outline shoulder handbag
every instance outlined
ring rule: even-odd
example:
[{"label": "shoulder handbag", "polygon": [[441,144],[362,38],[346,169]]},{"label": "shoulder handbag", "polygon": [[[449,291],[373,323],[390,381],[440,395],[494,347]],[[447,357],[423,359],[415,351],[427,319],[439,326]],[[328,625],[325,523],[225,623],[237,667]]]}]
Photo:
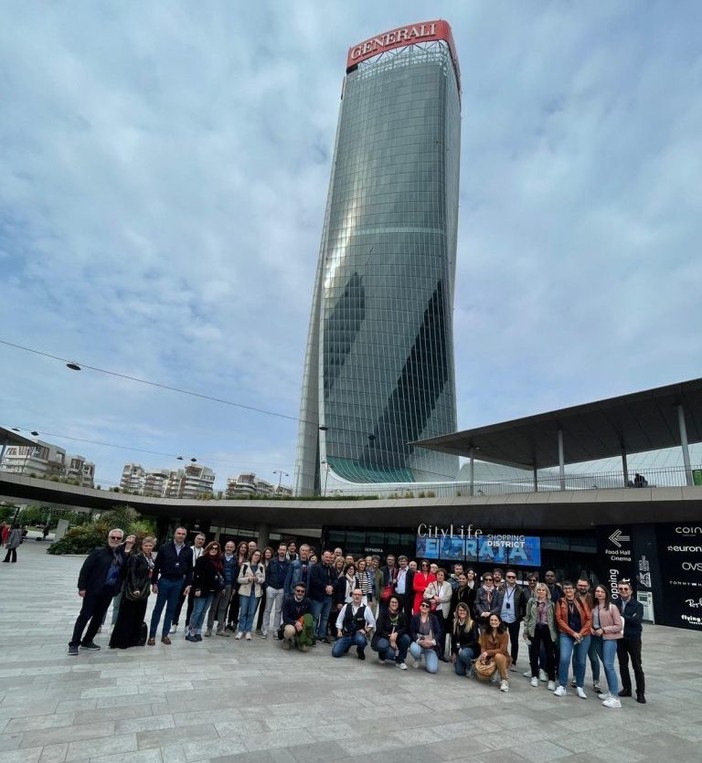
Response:
[{"label": "shoulder handbag", "polygon": [[394,587],[392,583],[390,583],[383,587],[380,597],[381,602],[387,603],[391,597],[394,593]]},{"label": "shoulder handbag", "polygon": [[473,662],[476,676],[479,680],[486,681],[490,680],[497,669],[496,663],[493,658],[483,661],[479,658]]},{"label": "shoulder handbag", "polygon": [[124,595],[127,600],[132,601],[139,601],[143,600],[149,596],[151,583],[147,580],[140,590],[134,591],[125,584],[124,589]]}]

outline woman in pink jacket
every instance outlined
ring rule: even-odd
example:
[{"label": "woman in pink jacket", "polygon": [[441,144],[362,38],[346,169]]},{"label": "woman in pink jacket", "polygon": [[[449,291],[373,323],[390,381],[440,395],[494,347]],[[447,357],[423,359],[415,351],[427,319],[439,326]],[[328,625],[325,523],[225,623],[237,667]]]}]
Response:
[{"label": "woman in pink jacket", "polygon": [[623,621],[618,608],[611,603],[608,589],[602,585],[598,585],[594,592],[595,604],[592,614],[592,622],[591,631],[593,642],[596,646],[597,653],[604,666],[604,670],[610,694],[601,703],[608,708],[621,708],[621,703],[618,697],[619,688],[617,675],[614,665],[614,657],[617,651],[617,640],[623,637]]}]

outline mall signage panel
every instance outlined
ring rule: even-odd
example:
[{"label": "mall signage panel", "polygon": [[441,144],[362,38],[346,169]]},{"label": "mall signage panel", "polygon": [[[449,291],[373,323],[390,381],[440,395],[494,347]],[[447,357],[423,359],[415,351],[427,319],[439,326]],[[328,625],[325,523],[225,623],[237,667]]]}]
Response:
[{"label": "mall signage panel", "polygon": [[451,525],[445,528],[422,524],[418,526],[417,532],[416,555],[420,558],[527,567],[541,567],[541,546],[539,537],[516,534],[491,534],[475,528],[471,525]]},{"label": "mall signage panel", "polygon": [[657,617],[657,622],[670,626],[702,631],[702,523],[672,523],[657,526],[658,552],[662,589],[662,617]]},{"label": "mall signage panel", "polygon": [[617,587],[618,581],[625,578],[635,582],[636,578],[632,537],[632,528],[627,525],[617,525],[615,526],[601,526],[597,528],[598,562],[597,576],[600,582],[604,582],[609,589],[612,599],[616,601],[619,597]]}]

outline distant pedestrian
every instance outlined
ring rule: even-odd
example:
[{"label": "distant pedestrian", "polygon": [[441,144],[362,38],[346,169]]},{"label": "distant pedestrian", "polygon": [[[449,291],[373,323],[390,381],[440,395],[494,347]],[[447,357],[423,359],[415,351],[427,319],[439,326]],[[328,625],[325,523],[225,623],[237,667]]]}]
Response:
[{"label": "distant pedestrian", "polygon": [[81,568],[78,579],[78,594],[83,600],[81,610],[76,621],[71,640],[68,646],[68,654],[74,656],[79,654],[79,647],[89,650],[101,649],[93,640],[101,625],[103,617],[114,595],[121,588],[126,569],[126,556],[130,553],[135,541],[134,535],[128,536],[124,544],[124,531],[116,528],[109,531],[106,545],[96,548],[87,558]]},{"label": "distant pedestrian", "polygon": [[7,553],[3,562],[8,563],[10,562],[17,563],[17,549],[22,541],[22,530],[16,526],[13,526],[7,537],[6,545]]}]

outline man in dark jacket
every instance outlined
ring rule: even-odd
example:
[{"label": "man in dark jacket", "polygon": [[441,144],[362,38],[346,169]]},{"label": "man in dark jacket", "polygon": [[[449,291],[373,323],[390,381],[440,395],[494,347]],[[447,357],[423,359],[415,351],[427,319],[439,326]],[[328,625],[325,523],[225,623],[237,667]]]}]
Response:
[{"label": "man in dark jacket", "polygon": [[170,645],[171,641],[168,635],[179,597],[188,596],[193,573],[193,550],[184,543],[188,532],[182,526],[175,529],[173,541],[165,544],[159,549],[152,575],[152,592],[158,595],[151,619],[148,643],[149,647],[154,645],[156,633],[164,606],[166,606],[166,613],[163,621],[161,642],[166,645]]},{"label": "man in dark jacket", "polygon": [[78,594],[82,599],[82,607],[75,624],[71,640],[68,646],[68,654],[72,656],[78,655],[79,647],[89,650],[101,649],[93,640],[101,625],[105,614],[113,598],[120,590],[124,577],[126,556],[131,550],[136,538],[131,534],[123,545],[124,531],[116,527],[108,532],[107,545],[97,548],[87,557],[80,570],[78,581]]},{"label": "man in dark jacket", "polygon": [[617,641],[617,654],[622,684],[622,689],[619,693],[619,697],[632,697],[632,684],[629,669],[629,658],[631,658],[636,684],[636,698],[638,703],[645,704],[645,679],[641,661],[643,605],[634,597],[630,579],[622,579],[618,585],[620,599],[616,602],[624,621],[624,630],[623,637]]},{"label": "man in dark jacket", "polygon": [[261,638],[266,638],[270,627],[271,613],[273,617],[273,628],[274,638],[277,638],[278,631],[282,621],[282,608],[285,594],[284,589],[287,572],[290,562],[287,558],[287,545],[282,541],[278,548],[278,554],[270,560],[266,569],[266,601],[263,618]]},{"label": "man in dark jacket", "polygon": [[498,605],[500,609],[499,614],[502,622],[506,624],[510,638],[510,647],[512,662],[511,669],[515,671],[519,648],[519,638],[520,624],[526,613],[526,600],[522,588],[517,585],[516,571],[510,568],[506,570],[503,586],[498,592]]},{"label": "man in dark jacket", "polygon": [[310,583],[308,589],[308,595],[311,605],[311,612],[316,622],[316,639],[327,644],[331,643],[327,635],[327,627],[332,605],[332,596],[334,592],[334,586],[337,576],[332,566],[332,552],[324,551],[322,555],[322,563],[311,566]]},{"label": "man in dark jacket", "polygon": [[288,650],[294,645],[301,651],[306,652],[314,642],[314,623],[311,613],[310,601],[307,597],[305,586],[301,583],[296,583],[292,594],[286,596],[283,605],[282,645],[283,649]]}]

